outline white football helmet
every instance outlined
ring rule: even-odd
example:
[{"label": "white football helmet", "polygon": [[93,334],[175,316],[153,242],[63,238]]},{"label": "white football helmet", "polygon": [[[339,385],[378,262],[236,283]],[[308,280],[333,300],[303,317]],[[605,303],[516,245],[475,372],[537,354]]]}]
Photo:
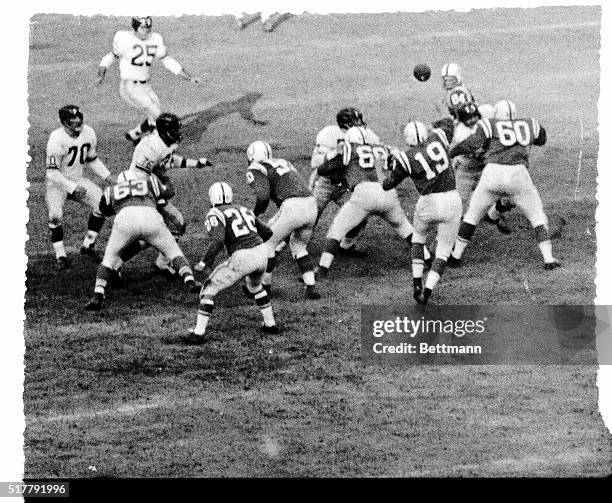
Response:
[{"label": "white football helmet", "polygon": [[495,107],[489,104],[483,104],[478,106],[478,110],[482,119],[493,119],[495,114]]},{"label": "white football helmet", "polygon": [[213,207],[218,205],[225,204],[230,204],[233,199],[233,191],[230,185],[225,182],[217,182],[212,184],[209,190],[209,198],[210,202]]},{"label": "white football helmet", "polygon": [[422,122],[416,121],[410,121],[406,126],[404,130],[404,135],[406,143],[411,146],[415,146],[418,145],[428,138],[428,131],[426,126]]},{"label": "white football helmet", "polygon": [[354,126],[349,128],[345,136],[345,140],[347,143],[364,144],[368,143],[366,139],[367,135],[366,129],[362,126]]},{"label": "white football helmet", "polygon": [[117,177],[117,181],[118,183],[147,178],[148,174],[147,172],[138,169],[134,169],[130,168],[130,169],[122,171]]},{"label": "white football helmet", "polygon": [[508,100],[501,100],[496,103],[494,110],[494,118],[500,120],[512,120],[517,118],[517,110],[516,106],[512,101]]},{"label": "white football helmet", "polygon": [[462,69],[458,64],[454,63],[448,63],[443,66],[441,71],[442,85],[445,90],[450,90],[459,85],[463,83]]},{"label": "white football helmet", "polygon": [[271,147],[267,142],[261,141],[255,141],[248,146],[247,151],[247,156],[249,163],[256,162],[263,160],[270,159],[272,156],[272,151]]}]

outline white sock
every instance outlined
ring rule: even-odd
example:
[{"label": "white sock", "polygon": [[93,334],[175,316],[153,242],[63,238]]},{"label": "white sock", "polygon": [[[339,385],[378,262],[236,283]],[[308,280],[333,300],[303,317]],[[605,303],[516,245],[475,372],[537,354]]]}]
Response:
[{"label": "white sock", "polygon": [[440,276],[437,272],[433,271],[429,271],[429,272],[426,279],[425,286],[427,288],[431,290],[433,290],[437,284],[440,278]]},{"label": "white sock", "polygon": [[552,253],[552,244],[550,240],[548,240],[538,243],[538,244],[545,262],[548,263],[553,262],[554,260]]},{"label": "white sock", "polygon": [[56,258],[65,257],[66,257],[66,253],[63,241],[53,242],[52,244],[55,252]]},{"label": "white sock", "polygon": [[469,242],[469,241],[466,240],[460,237],[458,237],[455,242],[455,244],[452,252],[452,256],[456,259],[461,259],[463,253]]},{"label": "white sock", "polygon": [[424,263],[421,259],[417,259],[412,261],[412,270],[413,278],[417,279],[422,278],[424,269]]},{"label": "white sock", "polygon": [[262,277],[262,284],[265,285],[269,286],[271,283],[272,273],[270,272],[265,272]]},{"label": "white sock", "polygon": [[88,230],[83,242],[83,247],[85,248],[89,248],[93,245],[95,244],[98,234],[99,233],[91,230]]},{"label": "white sock", "polygon": [[303,282],[308,286],[314,286],[315,284],[315,276],[314,271],[307,271],[302,274]]},{"label": "white sock", "polygon": [[198,312],[196,326],[193,332],[198,335],[203,335],[206,331],[210,316],[209,314],[199,311]]},{"label": "white sock", "polygon": [[330,268],[334,258],[334,255],[328,252],[323,252],[321,256],[319,264],[320,266],[328,269]]},{"label": "white sock", "polygon": [[424,260],[429,260],[431,258],[431,254],[428,248],[424,244],[423,249],[424,247]]},{"label": "white sock", "polygon": [[350,248],[354,245],[355,239],[353,238],[351,238],[343,237],[340,243],[340,248],[341,248],[346,250]]}]

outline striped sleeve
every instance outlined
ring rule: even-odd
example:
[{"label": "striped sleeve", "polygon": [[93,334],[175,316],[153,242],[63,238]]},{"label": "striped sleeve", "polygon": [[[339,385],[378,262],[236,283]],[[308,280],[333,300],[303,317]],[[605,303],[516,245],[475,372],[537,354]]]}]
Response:
[{"label": "striped sleeve", "polygon": [[531,120],[533,131],[534,138],[538,138],[540,134],[540,127],[539,123],[535,118],[531,118]]},{"label": "striped sleeve", "polygon": [[488,139],[492,138],[492,126],[489,120],[490,119],[480,119],[477,124],[479,125],[483,132],[486,138]]},{"label": "striped sleeve", "polygon": [[449,145],[449,141],[447,136],[444,130],[438,128],[434,128],[433,131],[438,137],[446,148],[448,149]]}]

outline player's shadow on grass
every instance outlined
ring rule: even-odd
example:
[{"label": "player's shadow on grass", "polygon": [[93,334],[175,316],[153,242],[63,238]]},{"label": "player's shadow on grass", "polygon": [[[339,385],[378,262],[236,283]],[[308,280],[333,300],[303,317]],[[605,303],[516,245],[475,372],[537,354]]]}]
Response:
[{"label": "player's shadow on grass", "polygon": [[188,114],[182,117],[183,126],[182,130],[185,141],[192,142],[198,142],[207,129],[210,124],[221,118],[238,112],[242,118],[254,125],[266,125],[268,121],[263,121],[256,119],[252,110],[257,101],[262,97],[262,93],[252,92],[234,100],[220,102],[207,109],[200,111]]}]

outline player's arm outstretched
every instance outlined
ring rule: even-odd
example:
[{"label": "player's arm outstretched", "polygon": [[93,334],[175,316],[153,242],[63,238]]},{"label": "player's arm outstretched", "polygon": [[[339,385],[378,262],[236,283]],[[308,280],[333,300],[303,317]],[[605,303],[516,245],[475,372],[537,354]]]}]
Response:
[{"label": "player's arm outstretched", "polygon": [[184,168],[195,168],[197,169],[214,166],[213,165],[208,158],[202,157],[196,159],[182,156],[176,153],[172,153],[170,160],[169,167],[173,169]]},{"label": "player's arm outstretched", "polygon": [[388,174],[382,184],[383,190],[387,191],[393,189],[402,182],[405,178],[409,176],[410,168],[409,161],[405,153],[397,150],[391,150],[390,154],[387,159],[387,164]]},{"label": "player's arm outstretched", "polygon": [[209,276],[212,270],[212,266],[217,256],[223,249],[225,245],[225,218],[219,210],[214,208],[209,211],[205,221],[205,226],[210,239],[208,247],[201,261],[197,264],[196,269],[197,270],[205,273],[205,276]]},{"label": "player's arm outstretched", "polygon": [[161,61],[165,68],[175,75],[178,76],[184,80],[197,84],[201,83],[199,79],[193,76],[183,68],[181,64],[173,57],[169,55],[165,45],[162,39],[159,50],[155,57]]},{"label": "player's arm outstretched", "polygon": [[254,191],[256,199],[256,203],[253,212],[256,217],[264,213],[268,206],[270,198],[270,187],[268,179],[259,169],[248,169],[246,175],[248,183]]},{"label": "player's arm outstretched", "polygon": [[322,176],[328,176],[345,171],[347,170],[347,165],[351,155],[350,150],[350,145],[346,143],[342,143],[342,148],[340,151],[336,150],[331,150],[326,154],[324,162],[317,168],[318,174]]},{"label": "player's arm outstretched", "polygon": [[115,179],[106,166],[99,158],[97,152],[97,139],[94,132],[92,144],[88,152],[87,157],[85,160],[85,164],[99,177],[104,180],[105,184],[111,185],[115,183]]},{"label": "player's arm outstretched", "polygon": [[491,126],[488,120],[481,120],[477,122],[478,126],[476,131],[461,142],[453,146],[449,150],[449,157],[452,158],[461,155],[469,155],[478,152],[482,149],[485,148],[488,143],[491,136],[490,132]]}]

